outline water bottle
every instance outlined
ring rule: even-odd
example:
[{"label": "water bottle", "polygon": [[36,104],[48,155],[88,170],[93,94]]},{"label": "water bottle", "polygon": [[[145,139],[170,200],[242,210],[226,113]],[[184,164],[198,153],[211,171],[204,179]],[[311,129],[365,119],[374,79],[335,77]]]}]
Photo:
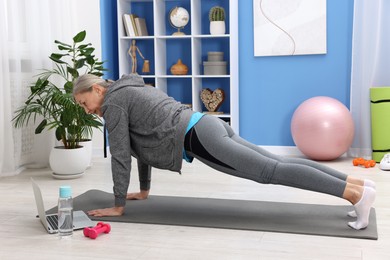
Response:
[{"label": "water bottle", "polygon": [[70,186],[61,186],[59,190],[58,213],[58,230],[60,238],[64,238],[71,237],[73,233],[73,206],[72,191]]}]

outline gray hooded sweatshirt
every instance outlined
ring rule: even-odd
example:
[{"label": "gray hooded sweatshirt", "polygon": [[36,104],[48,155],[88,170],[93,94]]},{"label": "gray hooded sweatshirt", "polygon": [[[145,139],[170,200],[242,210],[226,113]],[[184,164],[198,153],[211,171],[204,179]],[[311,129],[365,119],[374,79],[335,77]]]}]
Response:
[{"label": "gray hooded sweatshirt", "polygon": [[[145,86],[143,79],[137,75],[125,75],[108,88],[101,108],[107,129],[111,158],[115,200],[115,206],[124,206],[126,202],[126,196],[130,180],[131,162],[131,155],[138,159],[138,168],[141,181],[147,181],[151,166],[162,169],[180,172],[182,165],[182,155],[184,144],[185,132],[193,111],[154,87]],[[146,190],[150,187],[144,184]]]}]

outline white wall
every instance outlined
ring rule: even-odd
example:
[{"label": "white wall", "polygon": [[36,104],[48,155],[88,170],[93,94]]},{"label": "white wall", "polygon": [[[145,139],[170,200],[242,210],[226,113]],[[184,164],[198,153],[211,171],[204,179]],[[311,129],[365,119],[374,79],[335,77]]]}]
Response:
[{"label": "white wall", "polygon": [[[101,61],[101,41],[100,18],[100,7],[99,0],[72,0],[72,8],[76,18],[72,23],[74,34],[85,29],[87,33],[86,38],[86,42],[90,42],[95,48],[95,54]],[[93,138],[93,152],[94,156],[103,156],[103,133],[95,128]]]},{"label": "white wall", "polygon": [[76,15],[75,21],[72,21],[72,25],[75,33],[86,29],[87,34],[86,41],[91,42],[96,49],[96,53],[97,57],[101,58],[101,44],[100,21],[100,11],[99,0],[72,0],[72,5],[73,11]]}]

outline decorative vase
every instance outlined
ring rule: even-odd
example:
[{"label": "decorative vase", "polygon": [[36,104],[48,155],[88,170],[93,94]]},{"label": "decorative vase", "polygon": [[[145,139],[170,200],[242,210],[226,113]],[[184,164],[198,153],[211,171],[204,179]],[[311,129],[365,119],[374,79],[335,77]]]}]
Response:
[{"label": "decorative vase", "polygon": [[210,34],[213,35],[218,35],[225,34],[226,29],[225,26],[225,21],[211,21],[210,24]]},{"label": "decorative vase", "polygon": [[172,66],[170,70],[173,75],[186,75],[188,72],[188,67],[184,64],[182,63],[181,59],[178,59],[177,63]]},{"label": "decorative vase", "polygon": [[51,169],[53,170],[53,177],[62,179],[67,178],[77,178],[83,175],[88,165],[89,161],[88,155],[84,147],[80,147],[75,149],[66,149],[62,146],[55,146],[51,151],[49,160]]}]

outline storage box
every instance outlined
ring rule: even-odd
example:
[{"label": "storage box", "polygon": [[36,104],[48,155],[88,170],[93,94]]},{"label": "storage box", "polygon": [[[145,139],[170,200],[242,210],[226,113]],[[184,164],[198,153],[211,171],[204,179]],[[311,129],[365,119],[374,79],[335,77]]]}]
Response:
[{"label": "storage box", "polygon": [[223,57],[224,53],[222,52],[208,52],[208,61],[223,61]]},{"label": "storage box", "polygon": [[204,75],[226,75],[227,73],[227,62],[225,61],[205,61],[203,62],[204,68]]},{"label": "storage box", "polygon": [[372,150],[372,159],[376,161],[376,162],[380,162],[384,155],[390,152],[390,87],[376,87],[370,89],[371,109],[371,128]]}]

